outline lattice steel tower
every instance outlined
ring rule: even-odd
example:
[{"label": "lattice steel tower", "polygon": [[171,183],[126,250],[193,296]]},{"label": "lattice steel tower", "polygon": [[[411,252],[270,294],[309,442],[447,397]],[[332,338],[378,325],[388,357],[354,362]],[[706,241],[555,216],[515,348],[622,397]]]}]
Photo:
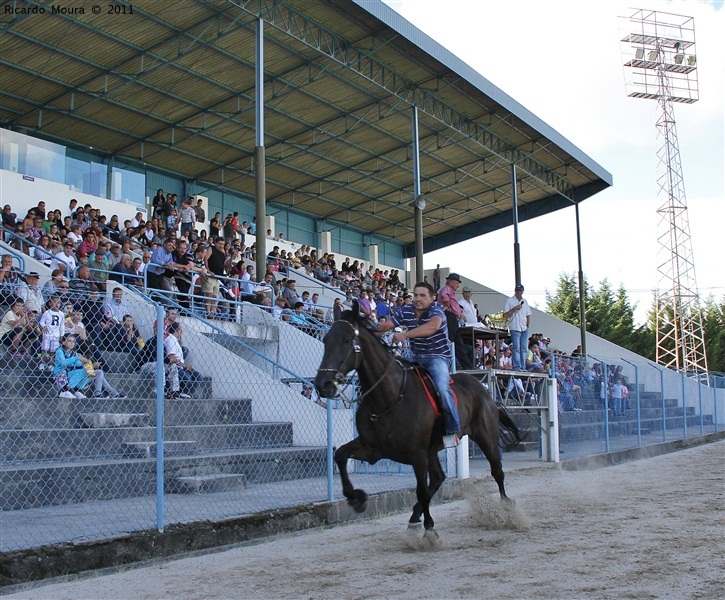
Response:
[{"label": "lattice steel tower", "polygon": [[696,375],[707,372],[704,332],[695,273],[682,169],[673,106],[674,102],[691,104],[698,100],[694,18],[667,13],[638,9],[631,17],[624,17],[626,34],[621,37],[626,79],[627,96],[658,100],[657,130],[658,134],[657,166],[658,212],[659,217],[657,233],[658,251],[658,285],[656,293],[657,363]]}]

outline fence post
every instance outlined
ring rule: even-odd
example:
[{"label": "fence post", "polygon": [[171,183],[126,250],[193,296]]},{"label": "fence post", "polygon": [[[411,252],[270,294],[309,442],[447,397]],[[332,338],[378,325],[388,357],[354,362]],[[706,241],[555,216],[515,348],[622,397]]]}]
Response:
[{"label": "fence post", "polygon": [[699,415],[700,435],[704,435],[703,407],[702,388],[702,384],[698,377],[698,386],[699,408]]},{"label": "fence post", "polygon": [[713,416],[715,427],[715,432],[719,432],[718,423],[717,396],[717,388],[714,381],[712,388],[713,392]]},{"label": "fence post", "polygon": [[605,452],[609,452],[610,448],[609,435],[609,422],[608,381],[608,366],[606,362],[602,361],[603,367],[603,378],[602,382],[604,397],[604,418]]},{"label": "fence post", "polygon": [[164,308],[158,303],[156,309],[156,322],[157,326],[156,337],[156,460],[156,523],[158,531],[163,532],[164,528],[164,442],[163,438],[164,422]]},{"label": "fence post", "polygon": [[548,460],[556,463],[560,463],[560,444],[559,433],[558,410],[558,404],[557,383],[556,379],[550,378],[546,380],[548,387],[548,412],[547,419],[548,423],[547,430]]},{"label": "fence post", "polygon": [[327,482],[328,500],[334,500],[333,477],[333,429],[332,398],[328,398],[326,403],[327,431]]},{"label": "fence post", "polygon": [[686,391],[686,374],[684,369],[681,374],[682,382],[682,390],[683,412],[683,438],[687,438],[687,414]]},{"label": "fence post", "polygon": [[641,430],[641,414],[640,395],[639,376],[639,372],[638,365],[627,360],[622,358],[623,361],[630,365],[634,367],[635,371],[635,384],[636,394],[635,398],[636,406],[636,414],[637,432],[638,446],[641,447],[642,445]]}]

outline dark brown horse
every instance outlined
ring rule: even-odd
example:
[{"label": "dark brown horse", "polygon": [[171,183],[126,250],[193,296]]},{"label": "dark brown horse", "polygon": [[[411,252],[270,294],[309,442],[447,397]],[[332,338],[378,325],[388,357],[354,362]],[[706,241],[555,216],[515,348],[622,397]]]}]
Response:
[{"label": "dark brown horse", "polygon": [[[387,347],[367,326],[354,302],[354,310],[344,312],[342,319],[334,324],[324,339],[325,352],[315,380],[316,387],[321,396],[329,398],[337,395],[338,384],[354,369],[358,372],[361,392],[356,418],[358,437],[336,450],[334,458],[340,472],[343,494],[356,511],[363,512],[367,505],[367,495],[363,490],[353,488],[347,472],[347,459],[352,458],[373,464],[384,458],[413,466],[417,483],[417,499],[408,527],[419,526],[423,514],[426,534],[435,534],[434,523],[429,510],[430,500],[446,478],[437,455],[442,448],[443,418],[437,418],[418,377],[409,366],[396,359]],[[481,449],[488,460],[502,500],[507,502],[499,445],[499,428],[507,432],[508,438],[518,442],[520,438],[517,427],[503,409],[499,408],[478,379],[466,374],[454,374],[453,389],[458,399],[462,436],[468,434]]]}]

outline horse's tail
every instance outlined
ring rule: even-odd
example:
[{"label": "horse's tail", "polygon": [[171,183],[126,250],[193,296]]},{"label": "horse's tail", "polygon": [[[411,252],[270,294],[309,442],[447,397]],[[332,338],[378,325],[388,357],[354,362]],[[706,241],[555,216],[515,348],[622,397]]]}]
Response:
[{"label": "horse's tail", "polygon": [[521,442],[521,434],[517,426],[504,406],[499,404],[498,406],[499,416],[499,431],[505,448],[508,449],[513,448]]}]

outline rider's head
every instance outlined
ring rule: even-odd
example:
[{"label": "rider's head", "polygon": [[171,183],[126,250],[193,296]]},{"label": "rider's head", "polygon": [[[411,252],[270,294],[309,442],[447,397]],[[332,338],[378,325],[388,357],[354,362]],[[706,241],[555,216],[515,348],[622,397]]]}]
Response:
[{"label": "rider's head", "polygon": [[435,300],[435,292],[433,286],[427,282],[423,281],[415,284],[413,292],[413,300],[416,310],[427,310]]}]

